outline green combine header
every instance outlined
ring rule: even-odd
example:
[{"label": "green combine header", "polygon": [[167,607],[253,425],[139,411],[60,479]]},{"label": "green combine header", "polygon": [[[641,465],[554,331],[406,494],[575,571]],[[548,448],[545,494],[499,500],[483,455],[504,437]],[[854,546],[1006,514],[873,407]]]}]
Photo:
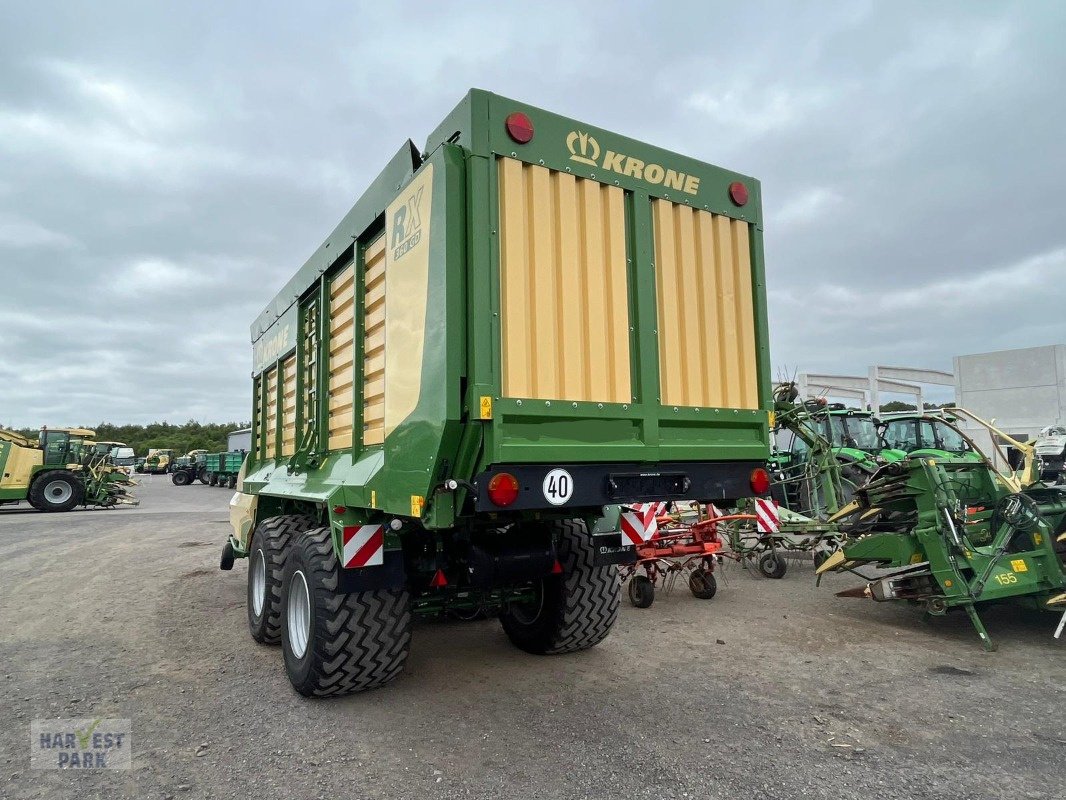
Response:
[{"label": "green combine header", "polygon": [[232,506],[234,531],[223,552],[222,567],[249,556],[248,616],[256,641],[282,643],[288,677],[301,694],[333,695],[375,687],[398,675],[408,652],[412,615],[435,616],[451,611],[497,613],[513,644],[532,653],[563,653],[593,646],[606,637],[617,615],[619,584],[614,564],[634,559],[633,534],[624,539],[619,520],[626,504],[658,500],[731,502],[766,491],[770,391],[759,183],[754,179],[476,89],[435,129],[422,149],[405,142],[356,204],[253,324],[253,441]]}]

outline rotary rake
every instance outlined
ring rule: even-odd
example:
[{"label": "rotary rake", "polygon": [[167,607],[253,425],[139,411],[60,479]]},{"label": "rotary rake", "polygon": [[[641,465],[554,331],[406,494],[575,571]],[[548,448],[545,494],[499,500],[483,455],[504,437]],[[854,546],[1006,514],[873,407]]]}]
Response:
[{"label": "rotary rake", "polygon": [[651,503],[630,506],[622,513],[622,534],[636,545],[637,559],[636,563],[618,566],[622,579],[629,579],[628,593],[631,604],[639,608],[647,608],[653,604],[657,586],[670,593],[679,577],[685,577],[691,594],[700,599],[712,599],[717,592],[716,567],[720,562],[723,545],[721,534],[722,526],[732,521],[754,520],[754,516],[747,514],[721,515],[711,504],[701,511],[699,504],[694,504],[695,519],[688,518],[678,509],[668,514],[668,503]]}]

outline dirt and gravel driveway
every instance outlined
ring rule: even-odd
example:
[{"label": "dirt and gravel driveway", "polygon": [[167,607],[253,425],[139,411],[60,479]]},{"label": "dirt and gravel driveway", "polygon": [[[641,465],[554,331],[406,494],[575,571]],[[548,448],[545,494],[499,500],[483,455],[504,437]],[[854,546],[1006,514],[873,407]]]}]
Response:
[{"label": "dirt and gravel driveway", "polygon": [[[816,590],[810,564],[796,564],[782,581],[759,580],[736,568],[726,571],[716,599],[700,602],[681,590],[640,611],[624,603],[619,623],[604,644],[583,654],[536,658],[513,649],[495,621],[419,625],[405,675],[386,689],[339,700],[309,701],[290,691],[277,648],[256,645],[245,631],[245,564],[226,574],[217,570],[231,492],[199,485],[180,489],[164,477],[144,479],[141,508],[48,515],[14,509],[0,512],[0,798],[409,798],[413,797],[526,798],[1052,798],[1066,790],[1066,643],[1051,639],[1054,617],[1005,607],[986,612],[987,624],[1001,651],[985,654],[964,616],[926,625],[914,609],[833,597],[853,581],[836,576]],[[29,732],[32,719],[88,716],[132,719],[133,768],[127,772],[55,772],[29,769]]]}]

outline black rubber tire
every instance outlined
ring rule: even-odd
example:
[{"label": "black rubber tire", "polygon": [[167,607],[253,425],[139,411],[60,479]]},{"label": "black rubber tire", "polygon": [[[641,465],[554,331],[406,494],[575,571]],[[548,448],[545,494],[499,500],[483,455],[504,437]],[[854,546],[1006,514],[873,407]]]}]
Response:
[{"label": "black rubber tire", "polygon": [[[248,559],[248,575],[246,600],[249,628],[252,638],[263,644],[278,644],[281,640],[282,616],[282,576],[288,549],[293,538],[314,527],[316,522],[306,517],[295,515],[285,515],[266,519],[260,522],[253,534]],[[264,563],[265,575],[265,596],[262,610],[256,614],[253,600],[253,572],[261,550]]]},{"label": "black rubber tire", "polygon": [[203,485],[208,485],[209,481],[208,473],[205,467],[201,467],[197,473],[197,478]]},{"label": "black rubber tire", "polygon": [[230,489],[235,489],[236,487],[237,479],[236,475],[230,475],[227,482],[227,487]]},{"label": "black rubber tire", "polygon": [[647,576],[638,574],[632,576],[628,585],[628,597],[631,604],[637,608],[648,608],[654,603],[654,586]]},{"label": "black rubber tire", "polygon": [[841,466],[841,495],[838,499],[839,507],[843,507],[852,501],[858,488],[864,486],[868,481],[870,474],[854,463],[846,463]]},{"label": "black rubber tire", "polygon": [[601,642],[609,633],[618,615],[620,584],[617,568],[613,566],[594,566],[595,552],[591,535],[582,520],[561,520],[541,524],[557,535],[557,554],[563,573],[542,578],[536,588],[538,600],[535,607],[515,604],[504,609],[500,616],[503,629],[513,644],[524,651],[535,654],[561,654],[589,648]]},{"label": "black rubber tire", "polygon": [[758,568],[761,574],[770,579],[778,579],[783,578],[787,571],[787,565],[784,558],[779,554],[772,551],[766,551],[760,558],[758,564]]},{"label": "black rubber tire", "polygon": [[185,486],[191,484],[192,480],[191,474],[185,470],[177,470],[172,473],[172,484],[179,486]]},{"label": "black rubber tire", "polygon": [[713,573],[703,570],[695,570],[691,572],[689,579],[689,589],[695,598],[707,600],[711,599],[716,595],[717,587],[717,582]]},{"label": "black rubber tire", "polygon": [[286,672],[294,689],[304,696],[320,697],[346,695],[379,687],[396,678],[403,669],[410,648],[411,624],[410,597],[405,589],[341,593],[337,591],[339,567],[328,526],[308,531],[297,538],[290,547],[283,575],[283,609],[287,610],[292,599],[292,586],[299,573],[306,579],[310,603],[309,637],[303,655],[298,657],[293,650],[288,623],[283,628],[283,653]]},{"label": "black rubber tire", "polygon": [[[39,474],[31,484],[27,497],[28,502],[36,509],[43,512],[68,512],[84,501],[85,493],[85,487],[81,480],[73,473],[68,470],[51,470]],[[66,485],[70,490],[68,496],[60,501],[56,499],[50,490],[60,483]]]},{"label": "black rubber tire", "polygon": [[218,475],[215,473],[209,473],[208,482],[210,486],[216,486],[218,482]]}]

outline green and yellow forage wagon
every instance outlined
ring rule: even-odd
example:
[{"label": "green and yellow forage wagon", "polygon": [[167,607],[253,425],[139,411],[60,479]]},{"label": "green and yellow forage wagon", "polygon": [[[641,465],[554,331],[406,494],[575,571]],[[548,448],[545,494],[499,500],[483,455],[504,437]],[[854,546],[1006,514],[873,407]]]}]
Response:
[{"label": "green and yellow forage wagon", "polygon": [[593,646],[606,637],[616,619],[619,587],[615,565],[635,558],[617,530],[620,505],[651,500],[730,502],[766,490],[770,391],[759,183],[754,179],[476,89],[436,128],[421,151],[409,140],[253,325],[253,443],[231,506],[234,528],[221,564],[248,557],[248,621],[256,641],[283,644],[285,666],[294,688],[306,695],[336,695],[379,686],[398,675],[408,654],[412,615],[498,616],[511,642],[532,654],[563,653]]}]

